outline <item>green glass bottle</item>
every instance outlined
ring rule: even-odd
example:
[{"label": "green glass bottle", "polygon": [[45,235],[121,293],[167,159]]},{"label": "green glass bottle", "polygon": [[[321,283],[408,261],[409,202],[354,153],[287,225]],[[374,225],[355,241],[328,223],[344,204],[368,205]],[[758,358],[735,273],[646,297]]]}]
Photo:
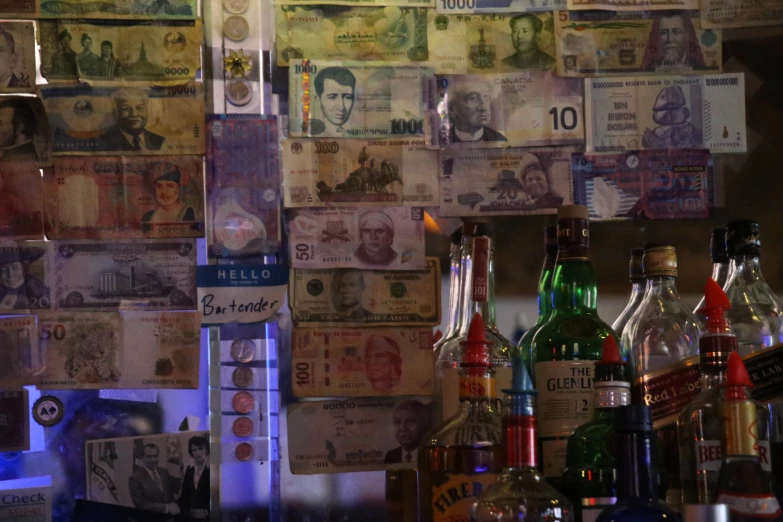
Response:
[{"label": "green glass bottle", "polygon": [[[539,447],[544,476],[557,487],[565,467],[567,442],[573,431],[593,417],[593,384],[594,362],[601,359],[604,339],[611,335],[617,342],[617,336],[610,326],[599,318],[596,307],[597,285],[594,270],[588,253],[589,245],[588,210],[585,206],[571,205],[558,209],[558,253],[553,280],[552,300],[553,310],[549,321],[541,327],[534,337],[531,350],[531,369],[538,394]],[[621,356],[624,361],[628,360],[627,352],[621,349]]]},{"label": "green glass bottle", "polygon": [[530,365],[532,358],[531,350],[533,338],[538,331],[548,320],[551,314],[552,307],[551,294],[554,270],[557,254],[557,227],[548,225],[545,229],[545,255],[542,269],[538,285],[538,309],[539,315],[536,324],[524,333],[519,342],[518,346],[523,360],[527,366],[528,372],[532,372]]}]

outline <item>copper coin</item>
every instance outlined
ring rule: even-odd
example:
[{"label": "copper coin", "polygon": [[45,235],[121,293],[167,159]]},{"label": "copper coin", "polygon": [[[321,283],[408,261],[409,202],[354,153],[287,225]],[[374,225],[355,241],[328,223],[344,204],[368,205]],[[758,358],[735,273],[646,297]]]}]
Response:
[{"label": "copper coin", "polygon": [[248,10],[249,4],[249,0],[223,0],[223,7],[229,12],[233,14],[239,14],[243,13]]},{"label": "copper coin", "polygon": [[232,374],[232,381],[235,386],[239,388],[247,388],[251,387],[254,381],[254,376],[253,371],[249,368],[244,366],[235,368]]},{"label": "copper coin", "polygon": [[254,399],[253,395],[246,391],[239,391],[233,396],[232,401],[232,406],[236,412],[242,414],[246,414],[252,411],[254,407]]},{"label": "copper coin", "polygon": [[238,417],[233,423],[232,430],[235,435],[239,437],[248,437],[252,434],[253,430],[253,423],[251,419],[247,417]]},{"label": "copper coin", "polygon": [[250,28],[248,22],[244,17],[237,15],[232,15],[224,20],[223,29],[224,35],[231,40],[236,41],[242,41],[248,36]]},{"label": "copper coin", "polygon": [[232,342],[230,350],[230,354],[233,360],[240,363],[247,363],[255,359],[256,347],[254,343],[251,339],[238,339]]},{"label": "copper coin", "polygon": [[254,451],[253,447],[250,443],[242,442],[236,446],[235,451],[235,455],[238,460],[242,461],[246,461],[252,458]]}]

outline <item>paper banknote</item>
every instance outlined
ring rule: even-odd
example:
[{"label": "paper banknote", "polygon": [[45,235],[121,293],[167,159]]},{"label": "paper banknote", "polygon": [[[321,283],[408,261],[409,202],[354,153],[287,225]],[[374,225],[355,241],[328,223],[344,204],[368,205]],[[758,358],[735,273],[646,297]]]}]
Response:
[{"label": "paper banknote", "polygon": [[314,474],[410,468],[416,467],[417,448],[432,425],[431,398],[421,397],[396,398],[386,397],[302,402],[289,406],[287,415],[288,427],[288,454],[292,474]]},{"label": "paper banknote", "polygon": [[[375,7],[379,6],[420,7],[434,7],[434,0],[331,0],[328,5],[349,6],[366,6]],[[276,0],[274,3],[278,5],[324,5],[323,0]]]},{"label": "paper banknote", "polygon": [[422,80],[426,76],[432,74],[432,69],[410,65],[390,65],[337,62],[327,62],[306,60],[291,64],[289,71],[289,132],[292,137],[390,138],[418,136],[423,134]]},{"label": "paper banknote", "polygon": [[43,185],[41,179],[41,171],[35,161],[22,161],[20,162],[7,162],[0,165],[0,221],[0,238],[7,239],[43,239]]},{"label": "paper banknote", "polygon": [[[36,80],[35,61],[36,42],[33,21],[16,22],[5,21],[0,23],[0,29],[6,39],[0,43],[4,52],[8,54],[8,58],[0,62],[0,92],[4,93],[11,92],[34,92]],[[6,18],[7,5],[2,5],[0,9],[0,17]]]},{"label": "paper banknote", "polygon": [[54,302],[57,309],[77,311],[154,310],[193,310],[196,306],[196,257],[195,240],[177,240],[95,241],[60,241],[56,243],[52,261]]},{"label": "paper banknote", "polygon": [[325,141],[303,140],[284,140],[282,148],[283,187],[285,207],[376,206],[431,206],[437,197],[438,183],[436,174],[438,157],[436,152],[425,149],[422,139],[406,138],[393,140],[337,140]]},{"label": "paper banknote", "polygon": [[557,71],[560,76],[584,77],[639,74],[691,74],[718,73],[722,71],[721,30],[701,29],[699,21],[699,12],[695,11],[560,11],[555,13],[555,30],[558,60]]},{"label": "paper banknote", "polygon": [[752,2],[740,0],[706,0],[701,3],[700,15],[703,27],[709,27],[732,28],[775,25],[783,23],[783,0],[766,0],[762,2]]},{"label": "paper banknote", "polygon": [[37,241],[2,241],[0,245],[0,313],[6,312],[21,313],[29,312],[36,313],[40,310],[49,310],[52,306],[50,288],[52,283],[51,260],[50,252],[53,247],[53,242]]},{"label": "paper banknote", "polygon": [[567,0],[567,6],[568,10],[606,10],[629,11],[660,10],[693,10],[699,8],[698,0]]},{"label": "paper banknote", "polygon": [[[11,19],[22,18],[26,19],[37,18],[39,17],[39,2],[35,0],[6,0],[0,8],[0,16],[4,19]],[[35,80],[35,75],[33,74],[30,76]]]},{"label": "paper banknote", "polygon": [[0,389],[17,389],[22,386],[40,383],[40,375],[44,370],[45,366],[44,351],[39,343],[37,315],[0,316]]},{"label": "paper banknote", "polygon": [[527,12],[550,11],[554,10],[566,8],[566,0],[436,0],[436,11],[440,14],[489,14],[493,15],[500,14],[511,14],[515,15]]},{"label": "paper banknote", "polygon": [[115,157],[83,157],[57,157],[50,172],[45,173],[47,238],[52,239],[126,239],[137,238],[204,237],[204,214],[202,160],[201,156]]},{"label": "paper banknote", "polygon": [[292,335],[292,379],[294,395],[298,397],[359,397],[405,395],[428,395],[432,393],[432,330],[428,328],[385,328],[367,329],[345,328],[295,328]]},{"label": "paper banknote", "polygon": [[0,100],[0,116],[7,121],[16,121],[17,125],[12,125],[5,131],[3,140],[0,146],[0,170],[8,163],[17,162],[37,162],[40,167],[51,165],[52,148],[50,127],[44,107],[39,98],[30,96],[3,96]]},{"label": "paper banknote", "polygon": [[46,18],[110,19],[112,20],[129,19],[189,20],[198,18],[198,0],[36,0],[40,5],[41,17]]},{"label": "paper banknote", "polygon": [[746,133],[744,79],[742,73],[698,76],[626,77],[585,80],[586,108],[586,146],[588,152],[621,152],[646,149],[709,149],[714,153],[746,152]]},{"label": "paper banknote", "polygon": [[27,389],[16,389],[18,390],[0,392],[0,409],[3,413],[5,420],[0,427],[0,453],[28,451],[30,447],[30,437],[29,420],[30,416],[29,393]]},{"label": "paper banknote", "polygon": [[201,21],[190,22],[186,21],[148,22],[133,25],[110,23],[91,23],[54,20],[40,22],[41,57],[41,72],[49,82],[87,80],[110,82],[134,81],[161,84],[181,84],[195,79],[200,65],[200,50],[203,37]]},{"label": "paper banknote", "polygon": [[275,15],[277,62],[278,66],[287,66],[291,63],[300,63],[304,57],[310,60],[334,60],[381,61],[389,63],[408,63],[426,61],[428,56],[427,33],[427,9],[423,7],[361,7],[349,8],[333,5],[303,6],[277,5]]},{"label": "paper banknote", "polygon": [[292,271],[289,293],[289,299],[293,319],[297,325],[304,327],[327,326],[432,326],[440,323],[440,274],[439,263],[436,258],[426,258],[426,271],[375,271],[351,269],[339,269],[317,270],[301,269]]},{"label": "paper banknote", "polygon": [[423,270],[425,266],[424,230],[424,209],[417,207],[395,207],[391,208],[349,208],[295,209],[288,212],[290,255],[292,268],[352,268],[398,270]]},{"label": "paper banknote", "polygon": [[427,105],[427,147],[432,148],[451,148],[455,149],[560,145],[584,142],[584,126],[582,121],[583,87],[579,79],[559,78],[549,72],[520,72],[507,74],[441,76],[429,78],[425,89]]},{"label": "paper banknote", "polygon": [[203,130],[205,105],[202,83],[179,86],[161,87],[91,87],[87,85],[47,87],[40,88],[52,132],[54,153],[65,155],[99,154],[104,155],[141,155],[204,154],[204,134]]},{"label": "paper banknote", "polygon": [[681,150],[637,151],[620,154],[587,154],[577,153],[572,156],[572,168],[575,192],[574,197],[575,203],[589,207],[591,219],[647,218],[652,219],[692,219],[709,217],[714,202],[712,162],[709,150]]},{"label": "paper banknote", "polygon": [[273,117],[242,115],[212,115],[208,122],[207,153],[207,190],[208,214],[211,225],[208,233],[209,255],[213,257],[246,257],[278,252],[279,245],[279,225],[280,181],[277,120]]},{"label": "paper banknote", "polygon": [[41,339],[46,351],[46,368],[39,387],[44,389],[159,388],[197,388],[199,381],[200,345],[200,318],[198,312],[128,312],[118,313],[47,312],[39,315]]},{"label": "paper banknote", "polygon": [[577,148],[571,147],[458,151],[452,150],[442,151],[440,155],[440,213],[444,216],[473,216],[555,214],[559,206],[573,204],[573,188],[570,165],[572,152]]}]

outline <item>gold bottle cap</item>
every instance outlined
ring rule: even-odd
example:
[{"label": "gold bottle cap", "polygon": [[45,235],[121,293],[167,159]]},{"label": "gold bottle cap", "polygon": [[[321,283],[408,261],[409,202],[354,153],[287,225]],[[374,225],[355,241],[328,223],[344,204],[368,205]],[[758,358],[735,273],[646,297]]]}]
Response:
[{"label": "gold bottle cap", "polygon": [[643,263],[644,276],[647,278],[654,276],[663,276],[678,277],[678,272],[676,252],[675,247],[667,244],[649,243],[645,247],[642,263]]},{"label": "gold bottle cap", "polygon": [[565,205],[558,208],[558,212],[557,214],[558,220],[571,218],[572,219],[588,219],[589,212],[587,206],[577,205]]}]

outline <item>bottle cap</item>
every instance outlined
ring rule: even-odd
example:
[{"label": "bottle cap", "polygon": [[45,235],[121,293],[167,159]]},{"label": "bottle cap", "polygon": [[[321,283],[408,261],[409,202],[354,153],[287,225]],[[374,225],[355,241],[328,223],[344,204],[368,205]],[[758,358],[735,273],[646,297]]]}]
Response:
[{"label": "bottle cap", "polygon": [[558,208],[557,216],[558,220],[565,219],[583,219],[587,220],[589,215],[588,207],[581,205],[564,205]]},{"label": "bottle cap", "polygon": [[645,278],[656,276],[665,276],[677,278],[678,274],[677,260],[675,247],[671,245],[663,243],[649,243],[644,246],[643,264],[644,274]]},{"label": "bottle cap", "polygon": [[725,293],[718,283],[709,277],[705,285],[704,294],[704,306],[697,311],[706,315],[707,319],[706,327],[708,332],[717,333],[724,332],[729,329],[729,325],[728,321],[725,317],[725,312],[731,309],[730,301]]},{"label": "bottle cap", "polygon": [[753,387],[753,384],[750,378],[745,365],[739,353],[734,352],[729,355],[727,372],[725,384],[726,387]]},{"label": "bottle cap", "polygon": [[644,252],[644,248],[633,248],[630,252],[629,275],[630,280],[632,283],[641,282],[645,280],[644,274],[643,263],[642,263]]},{"label": "bottle cap", "polygon": [[589,229],[588,212],[587,207],[579,205],[569,205],[558,208],[558,229],[557,233],[558,251],[559,259],[586,258],[589,245]]},{"label": "bottle cap", "polygon": [[615,410],[614,425],[616,431],[620,433],[647,432],[652,432],[653,428],[652,412],[648,406],[637,404],[618,406]]},{"label": "bottle cap", "polygon": [[728,256],[726,246],[726,228],[713,228],[711,233],[710,248],[710,255],[713,263],[724,263],[728,261]]},{"label": "bottle cap", "polygon": [[602,382],[628,382],[629,386],[629,365],[621,357],[618,345],[614,336],[610,335],[604,339],[603,348],[602,359],[595,362],[595,373],[594,384]]},{"label": "bottle cap", "polygon": [[489,222],[473,219],[463,221],[462,234],[469,236],[492,236],[494,232],[494,225]]},{"label": "bottle cap", "polygon": [[535,416],[535,397],[538,393],[533,384],[525,363],[520,356],[512,358],[512,378],[511,389],[503,389],[502,391],[505,395],[509,414],[513,416]]},{"label": "bottle cap", "polygon": [[710,338],[715,339],[717,333],[719,341],[700,342],[700,365],[702,369],[715,368],[721,369],[726,367],[729,355],[737,349],[737,338],[731,331],[729,322],[724,312],[731,309],[730,301],[720,286],[710,278],[705,285],[704,296],[704,306],[697,311],[706,316],[706,324],[701,336],[703,339]]},{"label": "bottle cap", "polygon": [[685,504],[683,507],[683,522],[730,522],[730,512],[728,506],[724,504]]},{"label": "bottle cap", "polygon": [[735,220],[727,223],[726,232],[726,243],[727,253],[729,257],[746,255],[751,256],[759,256],[761,247],[760,242],[760,226],[758,222],[751,220]]},{"label": "bottle cap", "polygon": [[486,339],[484,320],[480,313],[476,312],[473,317],[470,324],[467,339],[459,343],[462,348],[462,357],[460,367],[470,369],[476,369],[480,372],[492,366],[489,354],[489,347],[493,344]]}]

